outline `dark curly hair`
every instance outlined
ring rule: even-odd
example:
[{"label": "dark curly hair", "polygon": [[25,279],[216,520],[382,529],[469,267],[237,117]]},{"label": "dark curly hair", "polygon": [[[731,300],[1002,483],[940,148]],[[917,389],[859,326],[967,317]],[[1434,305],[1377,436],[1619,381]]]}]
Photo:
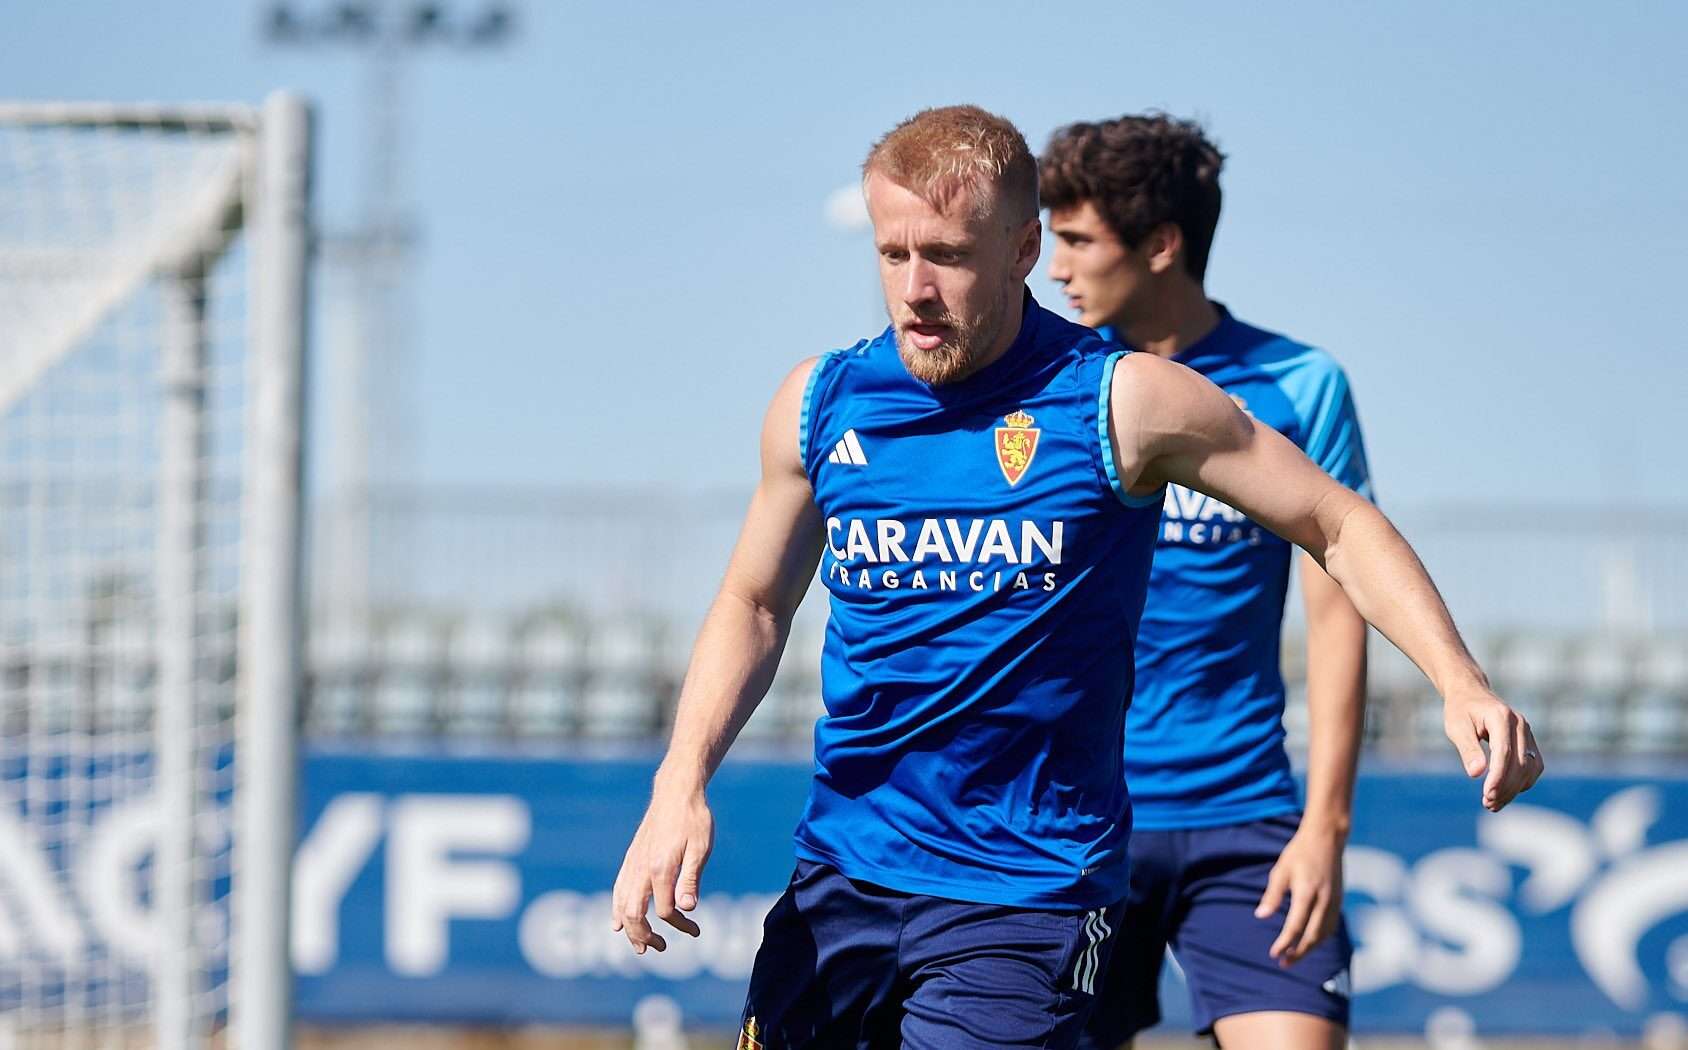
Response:
[{"label": "dark curly hair", "polygon": [[1052,135],[1039,164],[1040,199],[1044,207],[1063,210],[1089,200],[1125,246],[1135,247],[1160,224],[1173,223],[1183,232],[1185,268],[1199,283],[1204,276],[1221,206],[1221,191],[1218,177],[1225,158],[1197,123],[1154,112],[1099,122],[1078,122],[1059,129]]}]

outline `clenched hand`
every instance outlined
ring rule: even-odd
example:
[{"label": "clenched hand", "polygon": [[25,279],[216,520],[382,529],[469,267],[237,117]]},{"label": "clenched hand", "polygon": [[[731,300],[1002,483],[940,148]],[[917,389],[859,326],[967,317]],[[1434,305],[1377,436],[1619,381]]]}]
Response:
[{"label": "clenched hand", "polygon": [[[1490,811],[1498,811],[1522,792],[1533,786],[1545,770],[1544,763],[1528,721],[1486,688],[1473,687],[1447,696],[1444,706],[1444,729],[1459,754],[1466,773],[1473,778],[1486,774],[1481,804]],[[1487,756],[1479,741],[1488,741]]]}]

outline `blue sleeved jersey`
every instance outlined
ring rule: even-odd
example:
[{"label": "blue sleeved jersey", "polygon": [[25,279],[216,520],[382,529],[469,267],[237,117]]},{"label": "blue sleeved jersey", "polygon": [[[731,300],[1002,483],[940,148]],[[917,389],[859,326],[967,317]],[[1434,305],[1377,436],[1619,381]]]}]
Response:
[{"label": "blue sleeved jersey", "polygon": [[[1135,693],[1128,716],[1125,766],[1138,828],[1169,829],[1237,824],[1299,810],[1299,799],[1284,746],[1283,718],[1285,689],[1280,670],[1280,633],[1293,546],[1220,501],[1178,486],[1168,486],[1146,606],[1137,639]],[[1213,332],[1173,358],[1220,385],[1246,412],[1285,435],[1339,482],[1372,499],[1370,479],[1359,424],[1345,373],[1327,353],[1239,321],[1221,307],[1221,322]]]}]

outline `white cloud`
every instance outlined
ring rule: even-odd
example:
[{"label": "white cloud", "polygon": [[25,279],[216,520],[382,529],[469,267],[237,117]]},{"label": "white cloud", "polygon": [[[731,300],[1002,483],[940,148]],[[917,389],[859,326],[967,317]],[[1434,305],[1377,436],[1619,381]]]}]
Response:
[{"label": "white cloud", "polygon": [[870,222],[860,184],[852,182],[835,190],[826,197],[824,209],[827,222],[836,229],[852,232],[868,229]]}]

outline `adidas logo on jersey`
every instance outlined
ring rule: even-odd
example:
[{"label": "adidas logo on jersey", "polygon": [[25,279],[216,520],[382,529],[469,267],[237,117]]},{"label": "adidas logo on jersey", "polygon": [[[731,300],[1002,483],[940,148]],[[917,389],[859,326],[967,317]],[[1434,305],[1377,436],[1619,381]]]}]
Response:
[{"label": "adidas logo on jersey", "polygon": [[858,437],[853,429],[849,429],[837,443],[834,449],[828,456],[828,462],[858,466],[866,466],[868,462]]}]

